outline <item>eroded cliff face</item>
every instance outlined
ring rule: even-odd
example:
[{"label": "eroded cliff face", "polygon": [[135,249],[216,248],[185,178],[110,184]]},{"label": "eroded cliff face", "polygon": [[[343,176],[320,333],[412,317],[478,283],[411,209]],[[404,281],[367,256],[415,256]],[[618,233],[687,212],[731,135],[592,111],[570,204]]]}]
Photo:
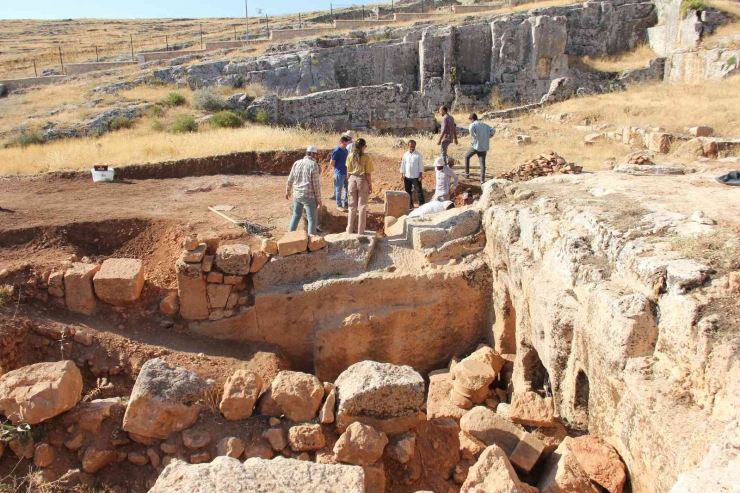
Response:
[{"label": "eroded cliff face", "polygon": [[[615,446],[628,467],[634,492],[669,492],[681,473],[688,473],[698,465],[728,423],[737,422],[740,391],[738,384],[737,304],[733,304],[727,276],[671,248],[671,238],[685,234],[711,234],[707,226],[694,223],[688,217],[700,196],[687,196],[684,205],[662,198],[664,184],[652,178],[636,179],[601,173],[532,181],[516,185],[503,181],[488,181],[481,204],[493,281],[494,324],[489,337],[501,353],[516,353],[512,384],[517,389],[549,390],[554,399],[557,412],[567,422],[586,428]],[[704,465],[707,474],[728,476],[730,456],[713,472]],[[681,479],[687,485],[701,473]],[[695,491],[684,486],[673,491]]]}]

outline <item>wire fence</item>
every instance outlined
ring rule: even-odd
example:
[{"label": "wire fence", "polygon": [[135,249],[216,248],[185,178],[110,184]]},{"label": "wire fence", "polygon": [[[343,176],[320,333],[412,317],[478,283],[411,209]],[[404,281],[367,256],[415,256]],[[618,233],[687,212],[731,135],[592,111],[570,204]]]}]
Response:
[{"label": "wire fence", "polygon": [[[147,31],[105,33],[107,42],[99,42],[91,34],[87,40],[79,37],[77,41],[52,41],[51,46],[14,56],[6,49],[6,56],[0,58],[0,79],[26,78],[47,75],[61,75],[65,73],[64,64],[80,63],[137,61],[136,53],[163,51],[203,50],[208,42],[225,41],[246,41],[245,22],[238,23],[234,18],[234,22],[204,27],[203,23],[190,22],[187,29],[169,29],[165,26],[152,23]],[[303,28],[327,24],[337,20],[392,20],[395,12],[419,13],[432,12],[453,4],[456,0],[424,0],[402,3],[393,0],[389,3],[367,5],[363,4],[338,4],[330,3],[328,11],[305,14],[300,13],[280,16],[272,19],[259,10],[259,15],[249,17],[249,39],[269,38],[270,29]],[[129,21],[134,29],[136,21]],[[23,39],[20,35],[16,42]]]}]

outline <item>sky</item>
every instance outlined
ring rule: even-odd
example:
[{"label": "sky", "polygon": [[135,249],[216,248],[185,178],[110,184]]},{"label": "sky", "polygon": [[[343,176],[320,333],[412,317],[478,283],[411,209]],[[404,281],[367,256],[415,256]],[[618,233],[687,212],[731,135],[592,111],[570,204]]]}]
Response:
[{"label": "sky", "polygon": [[[127,0],[123,1],[109,0],[0,0],[0,19],[26,19],[127,18],[240,17],[245,15],[244,0]],[[273,15],[329,9],[330,0],[248,0],[250,17],[258,15],[257,9],[262,9],[263,14]]]}]

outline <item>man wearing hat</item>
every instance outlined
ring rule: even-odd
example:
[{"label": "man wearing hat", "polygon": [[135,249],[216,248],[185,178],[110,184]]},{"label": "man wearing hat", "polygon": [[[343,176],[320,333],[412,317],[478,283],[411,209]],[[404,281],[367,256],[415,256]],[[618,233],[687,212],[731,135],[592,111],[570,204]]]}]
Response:
[{"label": "man wearing hat", "polygon": [[287,181],[285,199],[290,200],[291,189],[293,194],[293,215],[289,227],[289,231],[295,231],[305,208],[308,224],[308,234],[317,234],[317,215],[318,207],[322,205],[321,198],[319,168],[317,160],[319,152],[315,146],[309,146],[306,151],[306,155],[303,159],[296,161],[293,165]]}]

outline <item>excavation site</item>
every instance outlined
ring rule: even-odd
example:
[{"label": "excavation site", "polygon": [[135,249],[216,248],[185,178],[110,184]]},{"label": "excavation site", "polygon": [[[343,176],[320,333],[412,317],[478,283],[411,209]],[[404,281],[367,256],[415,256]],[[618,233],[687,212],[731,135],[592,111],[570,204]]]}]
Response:
[{"label": "excavation site", "polygon": [[[427,0],[270,17],[266,27],[255,17],[244,40],[208,34],[202,48],[188,44],[121,55],[79,54],[61,72],[22,79],[0,52],[0,179],[0,492],[157,493],[260,492],[339,493],[727,493],[740,491],[740,78],[740,3],[675,0],[511,3],[437,3]],[[59,43],[96,23],[81,21],[0,21],[6,32],[51,29]],[[7,43],[15,64],[27,59],[19,44]],[[184,117],[196,126],[180,133]],[[147,23],[186,22],[155,18]]]}]

